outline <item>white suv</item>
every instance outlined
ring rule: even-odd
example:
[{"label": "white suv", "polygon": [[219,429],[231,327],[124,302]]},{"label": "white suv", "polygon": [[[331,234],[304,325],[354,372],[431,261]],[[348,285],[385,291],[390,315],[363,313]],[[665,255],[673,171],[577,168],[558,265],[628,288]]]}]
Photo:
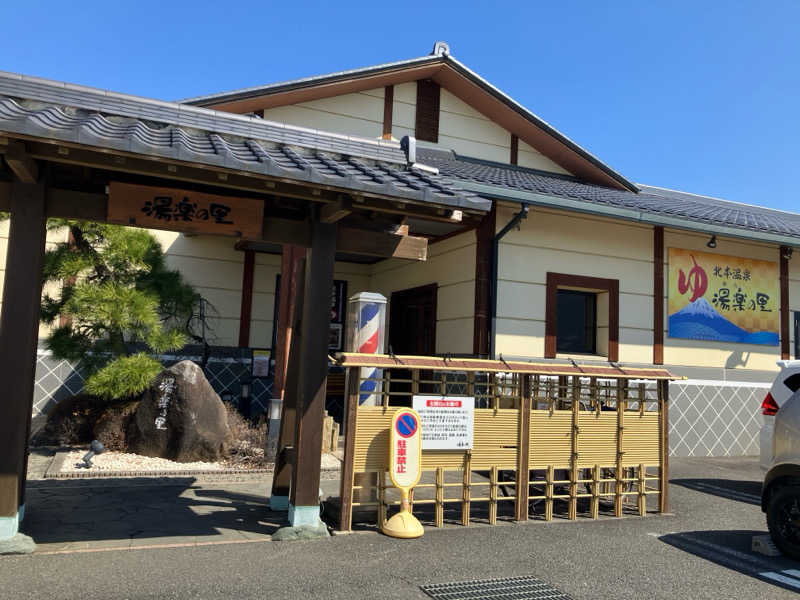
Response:
[{"label": "white suv", "polygon": [[760,433],[760,464],[762,469],[768,470],[773,462],[773,441],[775,416],[778,411],[792,395],[800,389],[800,360],[784,360],[776,363],[781,367],[781,371],[776,378],[769,392],[762,402],[762,412],[764,423]]},{"label": "white suv", "polygon": [[[784,400],[774,416],[768,414],[766,418],[770,421],[768,434],[762,437],[762,456],[763,458],[765,439],[770,438],[770,464],[762,485],[761,509],[766,513],[768,529],[775,545],[785,554],[800,561],[800,386],[800,374],[798,370],[800,362],[796,361],[792,365],[785,366],[776,383],[779,393],[784,394],[784,388],[798,389]],[[764,402],[765,413],[772,413],[777,402],[773,395],[776,389],[774,385]]]}]

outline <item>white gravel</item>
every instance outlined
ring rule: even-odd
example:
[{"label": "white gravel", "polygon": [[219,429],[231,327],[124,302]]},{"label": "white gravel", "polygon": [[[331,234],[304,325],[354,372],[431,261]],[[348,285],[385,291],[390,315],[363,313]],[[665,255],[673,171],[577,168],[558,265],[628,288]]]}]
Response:
[{"label": "white gravel", "polygon": [[[236,467],[220,462],[205,462],[199,461],[195,462],[181,463],[161,458],[112,451],[108,451],[93,458],[91,471],[186,471],[191,470],[206,471],[229,470]],[[86,472],[86,469],[76,467],[76,464],[81,463],[86,450],[69,452],[62,465],[61,472]]]}]

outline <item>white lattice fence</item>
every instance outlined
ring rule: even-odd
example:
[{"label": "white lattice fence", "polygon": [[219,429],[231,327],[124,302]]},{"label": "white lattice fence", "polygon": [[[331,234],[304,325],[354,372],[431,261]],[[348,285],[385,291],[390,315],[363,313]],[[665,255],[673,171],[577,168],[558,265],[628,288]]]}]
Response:
[{"label": "white lattice fence", "polygon": [[768,384],[756,383],[695,380],[687,380],[670,383],[670,455],[683,457],[696,456],[746,456],[759,454],[759,433],[762,423],[760,405],[769,388]]},{"label": "white lattice fence", "polygon": [[[83,389],[84,379],[78,366],[67,361],[53,358],[49,352],[40,349],[37,355],[37,363],[35,379],[32,429],[34,433],[44,424],[45,417],[56,404],[64,399],[79,393]],[[230,393],[234,398],[238,398],[242,379],[250,375],[251,367],[250,359],[244,358],[224,358],[210,357],[205,372],[210,384],[219,395]],[[272,379],[254,379],[251,383],[252,414],[267,412],[272,392]],[[201,357],[193,355],[163,356],[159,357],[166,367],[185,359],[199,362]]]}]

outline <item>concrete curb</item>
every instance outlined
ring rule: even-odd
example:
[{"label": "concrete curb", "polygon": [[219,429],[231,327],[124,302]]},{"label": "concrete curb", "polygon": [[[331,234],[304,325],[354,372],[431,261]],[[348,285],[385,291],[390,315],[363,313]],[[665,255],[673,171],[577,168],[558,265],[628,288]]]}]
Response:
[{"label": "concrete curb", "polygon": [[76,472],[60,472],[67,457],[68,452],[57,452],[43,476],[44,479],[85,479],[131,477],[151,477],[155,478],[174,477],[221,475],[272,474],[275,467],[268,467],[257,469],[230,469],[208,470],[156,470],[134,471],[93,471],[89,470]]}]

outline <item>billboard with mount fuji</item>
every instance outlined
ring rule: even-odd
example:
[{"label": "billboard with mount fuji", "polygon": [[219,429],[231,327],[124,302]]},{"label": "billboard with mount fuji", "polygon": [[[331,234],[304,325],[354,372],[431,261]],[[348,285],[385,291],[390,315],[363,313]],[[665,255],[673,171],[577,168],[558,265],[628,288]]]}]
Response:
[{"label": "billboard with mount fuji", "polygon": [[668,337],[690,339],[778,346],[779,342],[779,276],[778,263],[675,248],[669,248]]}]

